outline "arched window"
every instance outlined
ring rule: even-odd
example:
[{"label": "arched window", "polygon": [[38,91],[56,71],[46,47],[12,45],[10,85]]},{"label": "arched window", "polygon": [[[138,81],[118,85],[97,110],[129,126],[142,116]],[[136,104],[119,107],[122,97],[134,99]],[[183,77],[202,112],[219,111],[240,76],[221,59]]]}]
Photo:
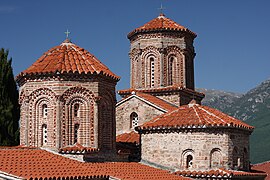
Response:
[{"label": "arched window", "polygon": [[248,161],[249,157],[248,159],[248,153],[247,148],[244,148],[244,150],[243,154],[244,152],[243,157],[243,168],[246,170],[250,170],[248,169],[249,167],[249,159]]},{"label": "arched window", "polygon": [[74,144],[78,142],[78,136],[79,124],[75,124],[74,127]]},{"label": "arched window", "polygon": [[170,57],[169,59],[168,70],[168,85],[173,85],[173,68],[174,70],[173,65],[174,61],[174,57]]},{"label": "arched window", "polygon": [[181,165],[183,169],[189,169],[194,167],[194,151],[191,149],[187,149],[185,150],[184,150],[182,154],[181,161],[182,165]]},{"label": "arched window", "polygon": [[154,59],[152,56],[150,59],[150,86],[153,87],[154,87],[155,83],[155,64]]},{"label": "arched window", "polygon": [[236,147],[234,147],[233,152],[233,168],[235,169],[239,169],[239,168],[241,164],[241,160],[238,153],[239,153],[238,150],[238,148]]},{"label": "arched window", "polygon": [[48,116],[48,108],[47,104],[43,104],[42,107],[42,117],[45,118]]},{"label": "arched window", "polygon": [[134,112],[132,114],[131,112],[130,119],[130,124],[131,128],[133,128],[139,125],[139,123],[138,114]]},{"label": "arched window", "polygon": [[78,103],[77,102],[74,106],[74,117],[79,117],[79,109],[80,107]]},{"label": "arched window", "polygon": [[192,168],[193,162],[193,156],[191,155],[187,155],[186,160],[186,167],[187,169]]},{"label": "arched window", "polygon": [[210,168],[220,167],[222,162],[221,161],[222,159],[221,150],[217,148],[215,148],[211,151],[210,156]]},{"label": "arched window", "polygon": [[44,124],[42,126],[42,143],[43,147],[45,145],[47,145],[47,136],[48,138],[47,126],[48,125]]}]

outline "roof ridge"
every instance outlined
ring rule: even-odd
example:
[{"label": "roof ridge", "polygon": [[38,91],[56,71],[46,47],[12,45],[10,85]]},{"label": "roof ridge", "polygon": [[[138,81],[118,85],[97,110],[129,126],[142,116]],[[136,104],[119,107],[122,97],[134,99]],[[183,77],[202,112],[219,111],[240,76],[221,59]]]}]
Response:
[{"label": "roof ridge", "polygon": [[212,116],[219,119],[224,123],[226,123],[226,121],[225,121],[221,118],[212,113],[208,111],[202,107],[197,107],[202,110],[211,116]]}]

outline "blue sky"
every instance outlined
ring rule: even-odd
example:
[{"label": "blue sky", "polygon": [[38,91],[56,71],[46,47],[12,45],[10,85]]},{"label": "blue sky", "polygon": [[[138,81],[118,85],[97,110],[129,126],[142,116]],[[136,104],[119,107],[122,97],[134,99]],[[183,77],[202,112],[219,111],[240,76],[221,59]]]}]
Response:
[{"label": "blue sky", "polygon": [[198,36],[195,40],[195,49],[197,54],[195,60],[195,86],[211,89],[217,89],[243,93],[254,87],[263,81],[270,78],[270,10],[270,0],[228,0],[224,1],[210,0],[135,0],[101,0],[97,1],[89,0],[48,0],[44,1],[38,0],[0,0],[0,9],[1,26],[0,31],[0,47],[8,48],[13,59],[13,66],[15,75],[27,68],[45,52],[51,48],[61,43],[65,38],[64,32],[69,29],[72,42],[89,51],[105,64],[115,73],[122,77],[116,89],[129,88],[129,42],[126,36],[129,32],[151,20],[159,15],[159,8],[162,3],[165,8],[164,12],[166,16],[195,32]]}]

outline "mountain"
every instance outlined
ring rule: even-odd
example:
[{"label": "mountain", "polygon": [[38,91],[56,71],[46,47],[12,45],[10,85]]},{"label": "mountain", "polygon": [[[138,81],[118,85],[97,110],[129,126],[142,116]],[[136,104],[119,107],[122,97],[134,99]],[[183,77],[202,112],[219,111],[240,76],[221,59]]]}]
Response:
[{"label": "mountain", "polygon": [[206,97],[202,102],[202,104],[218,109],[238,119],[242,120],[251,125],[255,127],[255,129],[252,134],[250,138],[250,142],[251,160],[252,163],[257,163],[265,161],[270,160],[270,153],[268,153],[270,150],[270,87],[270,79],[261,83],[261,84],[242,95],[240,94],[215,90],[198,89],[198,91],[205,93]]},{"label": "mountain", "polygon": [[249,91],[240,98],[233,103],[231,107],[227,108],[223,111],[237,118],[245,121],[249,124],[255,127],[255,128],[250,138],[251,162],[253,163],[257,163],[265,161],[270,160],[270,153],[269,155],[270,147],[270,90],[270,79],[263,82],[259,85],[253,89]]},{"label": "mountain", "polygon": [[202,104],[207,106],[215,108],[220,110],[223,111],[228,108],[232,106],[230,105],[233,103],[243,95],[239,93],[227,92],[219,90],[212,90],[201,88],[196,89],[196,90],[205,94],[205,98],[202,100]]}]

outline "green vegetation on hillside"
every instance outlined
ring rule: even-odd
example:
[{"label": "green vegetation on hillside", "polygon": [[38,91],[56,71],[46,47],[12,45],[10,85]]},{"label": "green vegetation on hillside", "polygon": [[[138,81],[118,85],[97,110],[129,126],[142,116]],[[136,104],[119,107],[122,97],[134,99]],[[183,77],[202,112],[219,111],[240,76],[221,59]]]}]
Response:
[{"label": "green vegetation on hillside", "polygon": [[270,152],[269,154],[270,146],[270,113],[269,109],[263,108],[265,109],[261,109],[261,113],[257,115],[255,119],[246,121],[246,122],[251,125],[256,127],[250,138],[251,163],[258,163],[270,160]]},{"label": "green vegetation on hillside", "polygon": [[221,91],[205,90],[204,92],[208,97],[202,103],[215,108],[216,108],[238,119],[242,120],[256,128],[250,137],[250,151],[251,163],[258,163],[270,160],[270,152],[269,154],[270,146],[270,80],[266,80],[256,87],[252,89],[245,94],[241,96],[237,97],[232,94],[225,93]]}]

